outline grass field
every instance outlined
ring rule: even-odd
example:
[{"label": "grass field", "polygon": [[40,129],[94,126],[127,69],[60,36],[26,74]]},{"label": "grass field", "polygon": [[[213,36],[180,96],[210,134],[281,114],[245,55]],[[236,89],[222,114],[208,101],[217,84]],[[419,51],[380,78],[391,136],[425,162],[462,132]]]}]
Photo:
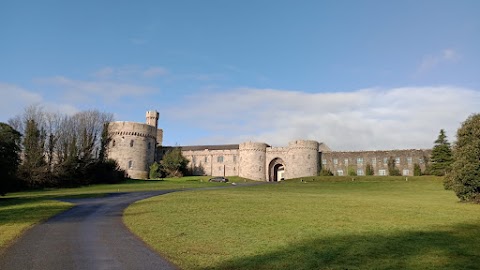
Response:
[{"label": "grass field", "polygon": [[480,248],[480,205],[459,203],[452,191],[444,191],[441,178],[427,177],[409,177],[407,182],[404,177],[356,177],[353,182],[351,177],[334,177],[330,178],[304,178],[305,183],[295,179],[281,183],[231,189],[173,193],[137,202],[126,210],[124,220],[130,228],[156,250],[184,269],[480,269]]},{"label": "grass field", "polygon": [[[0,197],[0,250],[4,248],[27,229],[36,224],[54,215],[70,208],[71,204],[55,200],[64,197],[89,197],[102,196],[109,193],[121,192],[140,191],[167,189],[181,189],[225,185],[220,183],[208,183],[208,177],[185,177],[183,178],[168,178],[161,181],[137,180],[129,180],[121,184],[107,185],[95,185],[77,188],[59,189],[50,189],[15,193],[11,193],[4,197]],[[244,181],[239,177],[230,179],[234,181]]]}]

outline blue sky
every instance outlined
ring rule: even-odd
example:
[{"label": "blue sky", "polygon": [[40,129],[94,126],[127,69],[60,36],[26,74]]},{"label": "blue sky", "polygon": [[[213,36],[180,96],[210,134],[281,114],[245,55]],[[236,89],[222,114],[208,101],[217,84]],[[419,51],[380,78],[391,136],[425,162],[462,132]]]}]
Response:
[{"label": "blue sky", "polygon": [[273,145],[283,145],[292,140],[302,138],[322,141],[335,150],[363,150],[431,147],[441,128],[446,129],[451,142],[455,139],[455,131],[469,114],[480,112],[480,1],[207,1],[186,1],[1,1],[0,9],[0,121],[5,121],[19,113],[30,104],[40,104],[46,109],[70,114],[84,109],[97,109],[115,114],[116,120],[145,122],[145,110],[156,109],[161,113],[159,125],[164,129],[165,144],[173,145],[237,143],[247,140],[264,141]]}]

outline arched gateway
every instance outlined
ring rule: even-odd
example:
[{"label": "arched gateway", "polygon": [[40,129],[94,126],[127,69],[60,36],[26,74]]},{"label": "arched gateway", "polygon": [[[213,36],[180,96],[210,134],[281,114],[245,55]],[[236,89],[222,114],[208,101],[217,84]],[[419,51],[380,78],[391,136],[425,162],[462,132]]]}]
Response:
[{"label": "arched gateway", "polygon": [[285,166],[285,162],[280,158],[276,158],[272,160],[269,165],[269,181],[273,182],[282,180],[284,178]]}]

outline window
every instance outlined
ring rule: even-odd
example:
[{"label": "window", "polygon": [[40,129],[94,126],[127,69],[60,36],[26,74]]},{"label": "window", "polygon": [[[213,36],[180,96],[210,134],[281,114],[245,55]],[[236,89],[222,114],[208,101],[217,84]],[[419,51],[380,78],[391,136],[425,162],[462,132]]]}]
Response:
[{"label": "window", "polygon": [[223,156],[218,156],[217,158],[217,162],[220,163],[224,162],[223,161]]},{"label": "window", "polygon": [[375,157],[371,159],[372,165],[375,166],[377,161],[376,157]]},{"label": "window", "polygon": [[148,142],[148,149],[151,149],[151,144],[152,143]]},{"label": "window", "polygon": [[388,158],[383,158],[383,164],[386,165],[388,164]]},{"label": "window", "polygon": [[112,142],[112,148],[113,146],[114,148],[116,143],[114,139]]},{"label": "window", "polygon": [[402,175],[404,176],[406,176],[410,175],[409,169],[405,169],[402,171]]},{"label": "window", "polygon": [[344,158],[344,164],[347,165],[348,165],[349,161],[347,157],[345,160]]},{"label": "window", "polygon": [[130,143],[130,147],[133,147],[134,143],[134,140],[131,140]]},{"label": "window", "polygon": [[333,161],[333,162],[336,166],[338,163],[338,159],[334,158]]},{"label": "window", "polygon": [[209,157],[205,156],[204,161],[206,164],[208,162],[208,158]]},{"label": "window", "polygon": [[357,169],[357,175],[359,176],[363,176],[364,174],[364,170],[362,169]]},{"label": "window", "polygon": [[322,164],[325,165],[327,164],[327,160],[326,159],[322,159]]},{"label": "window", "polygon": [[343,170],[337,170],[337,176],[343,176]]},{"label": "window", "polygon": [[400,164],[400,157],[396,157],[395,160],[395,164]]},{"label": "window", "polygon": [[422,164],[424,163],[424,158],[419,158],[419,163]]},{"label": "window", "polygon": [[382,176],[386,176],[387,174],[386,175],[386,170],[384,169],[382,169],[378,171],[378,175]]},{"label": "window", "polygon": [[407,157],[407,161],[408,165],[411,165],[412,163],[412,157]]},{"label": "window", "polygon": [[359,165],[363,165],[363,158],[359,157],[358,159],[357,157],[357,164]]},{"label": "window", "polygon": [[128,162],[128,168],[131,169],[133,168],[133,161],[131,160],[129,161]]}]

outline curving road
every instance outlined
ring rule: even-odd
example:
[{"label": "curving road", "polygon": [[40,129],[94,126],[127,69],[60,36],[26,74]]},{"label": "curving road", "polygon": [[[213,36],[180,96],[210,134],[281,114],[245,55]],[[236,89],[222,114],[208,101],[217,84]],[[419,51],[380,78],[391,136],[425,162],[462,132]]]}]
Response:
[{"label": "curving road", "polygon": [[130,232],[122,222],[123,210],[133,202],[150,197],[173,192],[169,191],[137,192],[133,193],[114,194],[101,198],[78,199],[66,200],[76,204],[72,209],[53,217],[44,223],[35,226],[29,230],[17,241],[0,255],[0,269],[4,270],[25,269],[32,270],[37,269],[41,270],[72,269],[177,269],[174,265],[161,257]]}]

